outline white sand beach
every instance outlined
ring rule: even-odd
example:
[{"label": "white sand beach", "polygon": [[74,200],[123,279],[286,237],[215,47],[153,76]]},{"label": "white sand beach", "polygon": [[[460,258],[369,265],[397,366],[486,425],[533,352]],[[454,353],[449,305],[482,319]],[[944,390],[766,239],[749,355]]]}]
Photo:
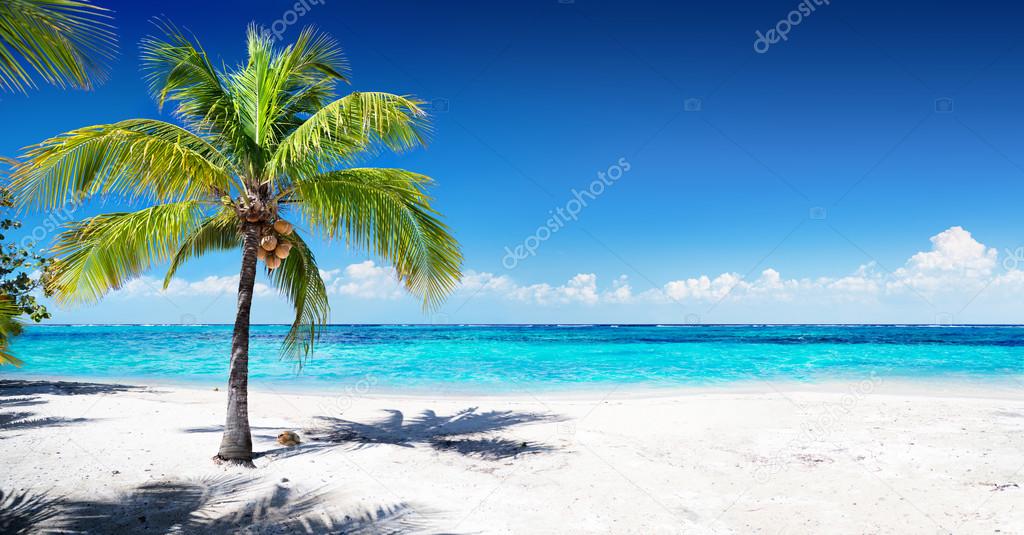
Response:
[{"label": "white sand beach", "polygon": [[[49,528],[92,533],[812,533],[1024,533],[1024,387],[870,382],[804,386],[755,383],[740,387],[638,392],[625,387],[606,392],[556,394],[397,396],[372,391],[335,396],[300,395],[255,389],[250,401],[257,469],[216,466],[210,460],[219,443],[225,398],[223,391],[8,380],[0,388],[0,446],[2,450],[0,532],[31,533]],[[304,443],[294,448],[281,447],[274,439],[283,430],[297,430]]]}]

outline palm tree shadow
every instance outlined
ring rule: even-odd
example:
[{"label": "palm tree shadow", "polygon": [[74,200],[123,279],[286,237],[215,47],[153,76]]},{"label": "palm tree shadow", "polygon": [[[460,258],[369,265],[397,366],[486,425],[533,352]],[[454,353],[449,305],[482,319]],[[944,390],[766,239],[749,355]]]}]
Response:
[{"label": "palm tree shadow", "polygon": [[52,497],[47,493],[35,493],[24,491],[6,492],[0,489],[0,533],[11,535],[26,535],[32,533],[38,533],[37,527],[50,521],[60,513],[57,505],[60,499]]},{"label": "palm tree shadow", "polygon": [[45,404],[47,402],[36,396],[10,397],[4,397],[0,394],[0,408],[22,407]]},{"label": "palm tree shadow", "polygon": [[[0,380],[0,409],[41,405],[47,403],[40,395],[94,395],[139,390],[140,387],[116,384],[34,380],[9,380]],[[35,413],[20,411],[0,413],[0,431],[14,431],[73,424],[85,422],[87,418],[74,418],[52,417],[33,418]]]},{"label": "palm tree shadow", "polygon": [[[47,427],[61,426],[81,423],[89,420],[85,418],[72,418],[52,417],[32,418],[36,413],[28,412],[11,412],[7,413],[0,413],[0,432],[9,431],[15,431]],[[7,438],[0,436],[0,440]]]},{"label": "palm tree shadow", "polygon": [[65,502],[60,508],[62,512],[56,524],[59,531],[78,533],[163,533],[175,529],[188,533],[193,532],[204,508],[228,503],[232,493],[242,488],[247,481],[235,478],[223,477],[181,481],[159,481],[140,485],[109,500],[101,499]]},{"label": "palm tree shadow", "polygon": [[198,525],[202,532],[214,535],[233,535],[239,533],[293,533],[316,534],[355,534],[410,533],[426,529],[433,513],[418,509],[405,502],[389,505],[382,505],[375,508],[342,515],[329,513],[323,510],[324,500],[317,493],[298,495],[291,489],[277,486],[271,493],[260,500],[250,502],[232,514],[200,521]]},{"label": "palm tree shadow", "polygon": [[318,490],[301,492],[279,485],[253,499],[247,499],[243,504],[239,493],[254,489],[255,480],[231,475],[192,480],[166,480],[143,484],[110,499],[71,501],[40,495],[0,495],[0,533],[83,533],[126,534],[200,533],[214,535],[246,533],[346,534],[353,533],[406,533],[425,529],[434,514],[414,507],[406,502],[339,514],[328,494]]},{"label": "palm tree shadow", "polygon": [[425,445],[440,451],[448,451],[489,460],[498,460],[533,453],[542,453],[554,451],[554,447],[540,443],[519,441],[491,435],[515,426],[532,423],[563,421],[562,417],[548,414],[507,411],[478,412],[476,407],[471,407],[447,416],[438,415],[434,410],[426,410],[416,417],[406,420],[402,411],[390,409],[385,411],[389,416],[375,422],[363,423],[338,418],[322,416],[317,418],[321,424],[305,431],[322,447],[326,444],[345,444],[358,448],[381,444],[409,447]]},{"label": "palm tree shadow", "polygon": [[[254,438],[266,440],[275,440],[281,427],[272,427],[250,426],[251,436]],[[208,426],[185,428],[181,431],[185,433],[223,433],[224,425],[210,425]],[[272,431],[272,433],[258,433],[255,431]]]},{"label": "palm tree shadow", "polygon": [[41,394],[60,395],[83,395],[104,394],[142,390],[142,387],[118,384],[55,381],[35,380],[0,380],[0,397],[25,396],[32,396]]}]

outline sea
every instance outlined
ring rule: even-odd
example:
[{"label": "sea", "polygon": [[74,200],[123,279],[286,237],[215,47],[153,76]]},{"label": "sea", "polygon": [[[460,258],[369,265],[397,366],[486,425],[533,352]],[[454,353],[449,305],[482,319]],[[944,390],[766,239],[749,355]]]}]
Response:
[{"label": "sea", "polygon": [[[301,362],[282,357],[279,350],[288,325],[254,325],[251,331],[250,381],[253,386],[295,391],[333,391],[357,388],[382,391],[511,393],[521,390],[573,390],[627,386],[641,388],[708,386],[757,381],[778,381],[808,383],[871,378],[913,380],[1018,382],[1024,388],[1024,326],[1008,325],[459,325],[332,325],[325,328],[313,354]],[[226,383],[232,330],[231,325],[30,325],[12,348],[25,363],[22,368],[0,367],[0,378],[62,377],[80,379],[217,387]]]}]

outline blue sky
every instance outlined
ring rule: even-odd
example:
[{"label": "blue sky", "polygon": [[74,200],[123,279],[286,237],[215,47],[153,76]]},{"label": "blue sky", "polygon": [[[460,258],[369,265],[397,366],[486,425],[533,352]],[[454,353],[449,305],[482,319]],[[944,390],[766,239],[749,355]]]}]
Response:
[{"label": "blue sky", "polygon": [[[341,41],[353,66],[353,89],[413,94],[432,102],[435,134],[429,149],[380,159],[375,165],[404,167],[435,177],[437,203],[466,251],[467,281],[436,316],[423,316],[416,302],[395,292],[386,264],[323,242],[316,249],[332,288],[333,322],[1020,322],[1024,281],[1013,257],[1024,256],[1020,211],[1024,182],[1024,146],[1021,135],[1024,48],[1019,46],[1019,7],[1013,4],[916,3],[779,1],[669,5],[658,2],[543,1],[514,3],[308,2],[307,13],[297,18],[295,2],[99,2],[113,9],[123,50],[109,82],[91,94],[43,88],[27,96],[0,94],[0,154],[13,155],[22,147],[70,128],[134,117],[161,117],[140,81],[136,43],[152,29],[147,20],[159,14],[194,32],[209,52],[231,65],[242,57],[245,25],[251,21],[281,29],[286,43],[306,24],[315,24]],[[225,253],[188,265],[176,290],[160,294],[144,278],[96,306],[54,311],[54,322],[230,322],[238,258]],[[256,301],[255,321],[288,321],[288,308],[268,290]],[[790,17],[787,36],[758,54],[754,40]],[[570,205],[577,192],[592,190],[601,173],[617,175],[578,211]],[[74,214],[75,218],[119,207],[112,201],[90,203]],[[531,242],[535,253],[510,263],[505,250]],[[576,213],[550,233],[540,231],[560,209]],[[41,224],[47,214],[28,214],[26,232]]]}]

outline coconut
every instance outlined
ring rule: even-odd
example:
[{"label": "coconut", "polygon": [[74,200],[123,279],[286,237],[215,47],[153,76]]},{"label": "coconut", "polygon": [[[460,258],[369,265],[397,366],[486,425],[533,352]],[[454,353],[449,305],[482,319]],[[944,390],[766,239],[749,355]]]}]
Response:
[{"label": "coconut", "polygon": [[246,221],[252,223],[258,222],[261,219],[259,215],[255,213],[249,213],[249,214],[245,216]]},{"label": "coconut", "polygon": [[292,244],[288,242],[282,240],[277,246],[273,253],[279,258],[284,259],[288,257]]},{"label": "coconut", "polygon": [[277,436],[277,442],[282,445],[289,447],[295,446],[301,443],[300,439],[298,434],[292,431],[284,431]]},{"label": "coconut", "polygon": [[260,260],[265,260],[267,253],[268,252],[261,247],[258,248],[257,249],[257,258]]},{"label": "coconut", "polygon": [[268,235],[263,237],[260,242],[261,247],[267,251],[273,251],[276,247],[278,242],[276,237],[272,235]]},{"label": "coconut", "polygon": [[281,264],[281,259],[273,255],[267,255],[264,261],[267,267],[272,270],[278,268]]},{"label": "coconut", "polygon": [[278,219],[273,225],[274,230],[283,235],[290,235],[293,231],[293,225],[287,221],[282,219]]}]

